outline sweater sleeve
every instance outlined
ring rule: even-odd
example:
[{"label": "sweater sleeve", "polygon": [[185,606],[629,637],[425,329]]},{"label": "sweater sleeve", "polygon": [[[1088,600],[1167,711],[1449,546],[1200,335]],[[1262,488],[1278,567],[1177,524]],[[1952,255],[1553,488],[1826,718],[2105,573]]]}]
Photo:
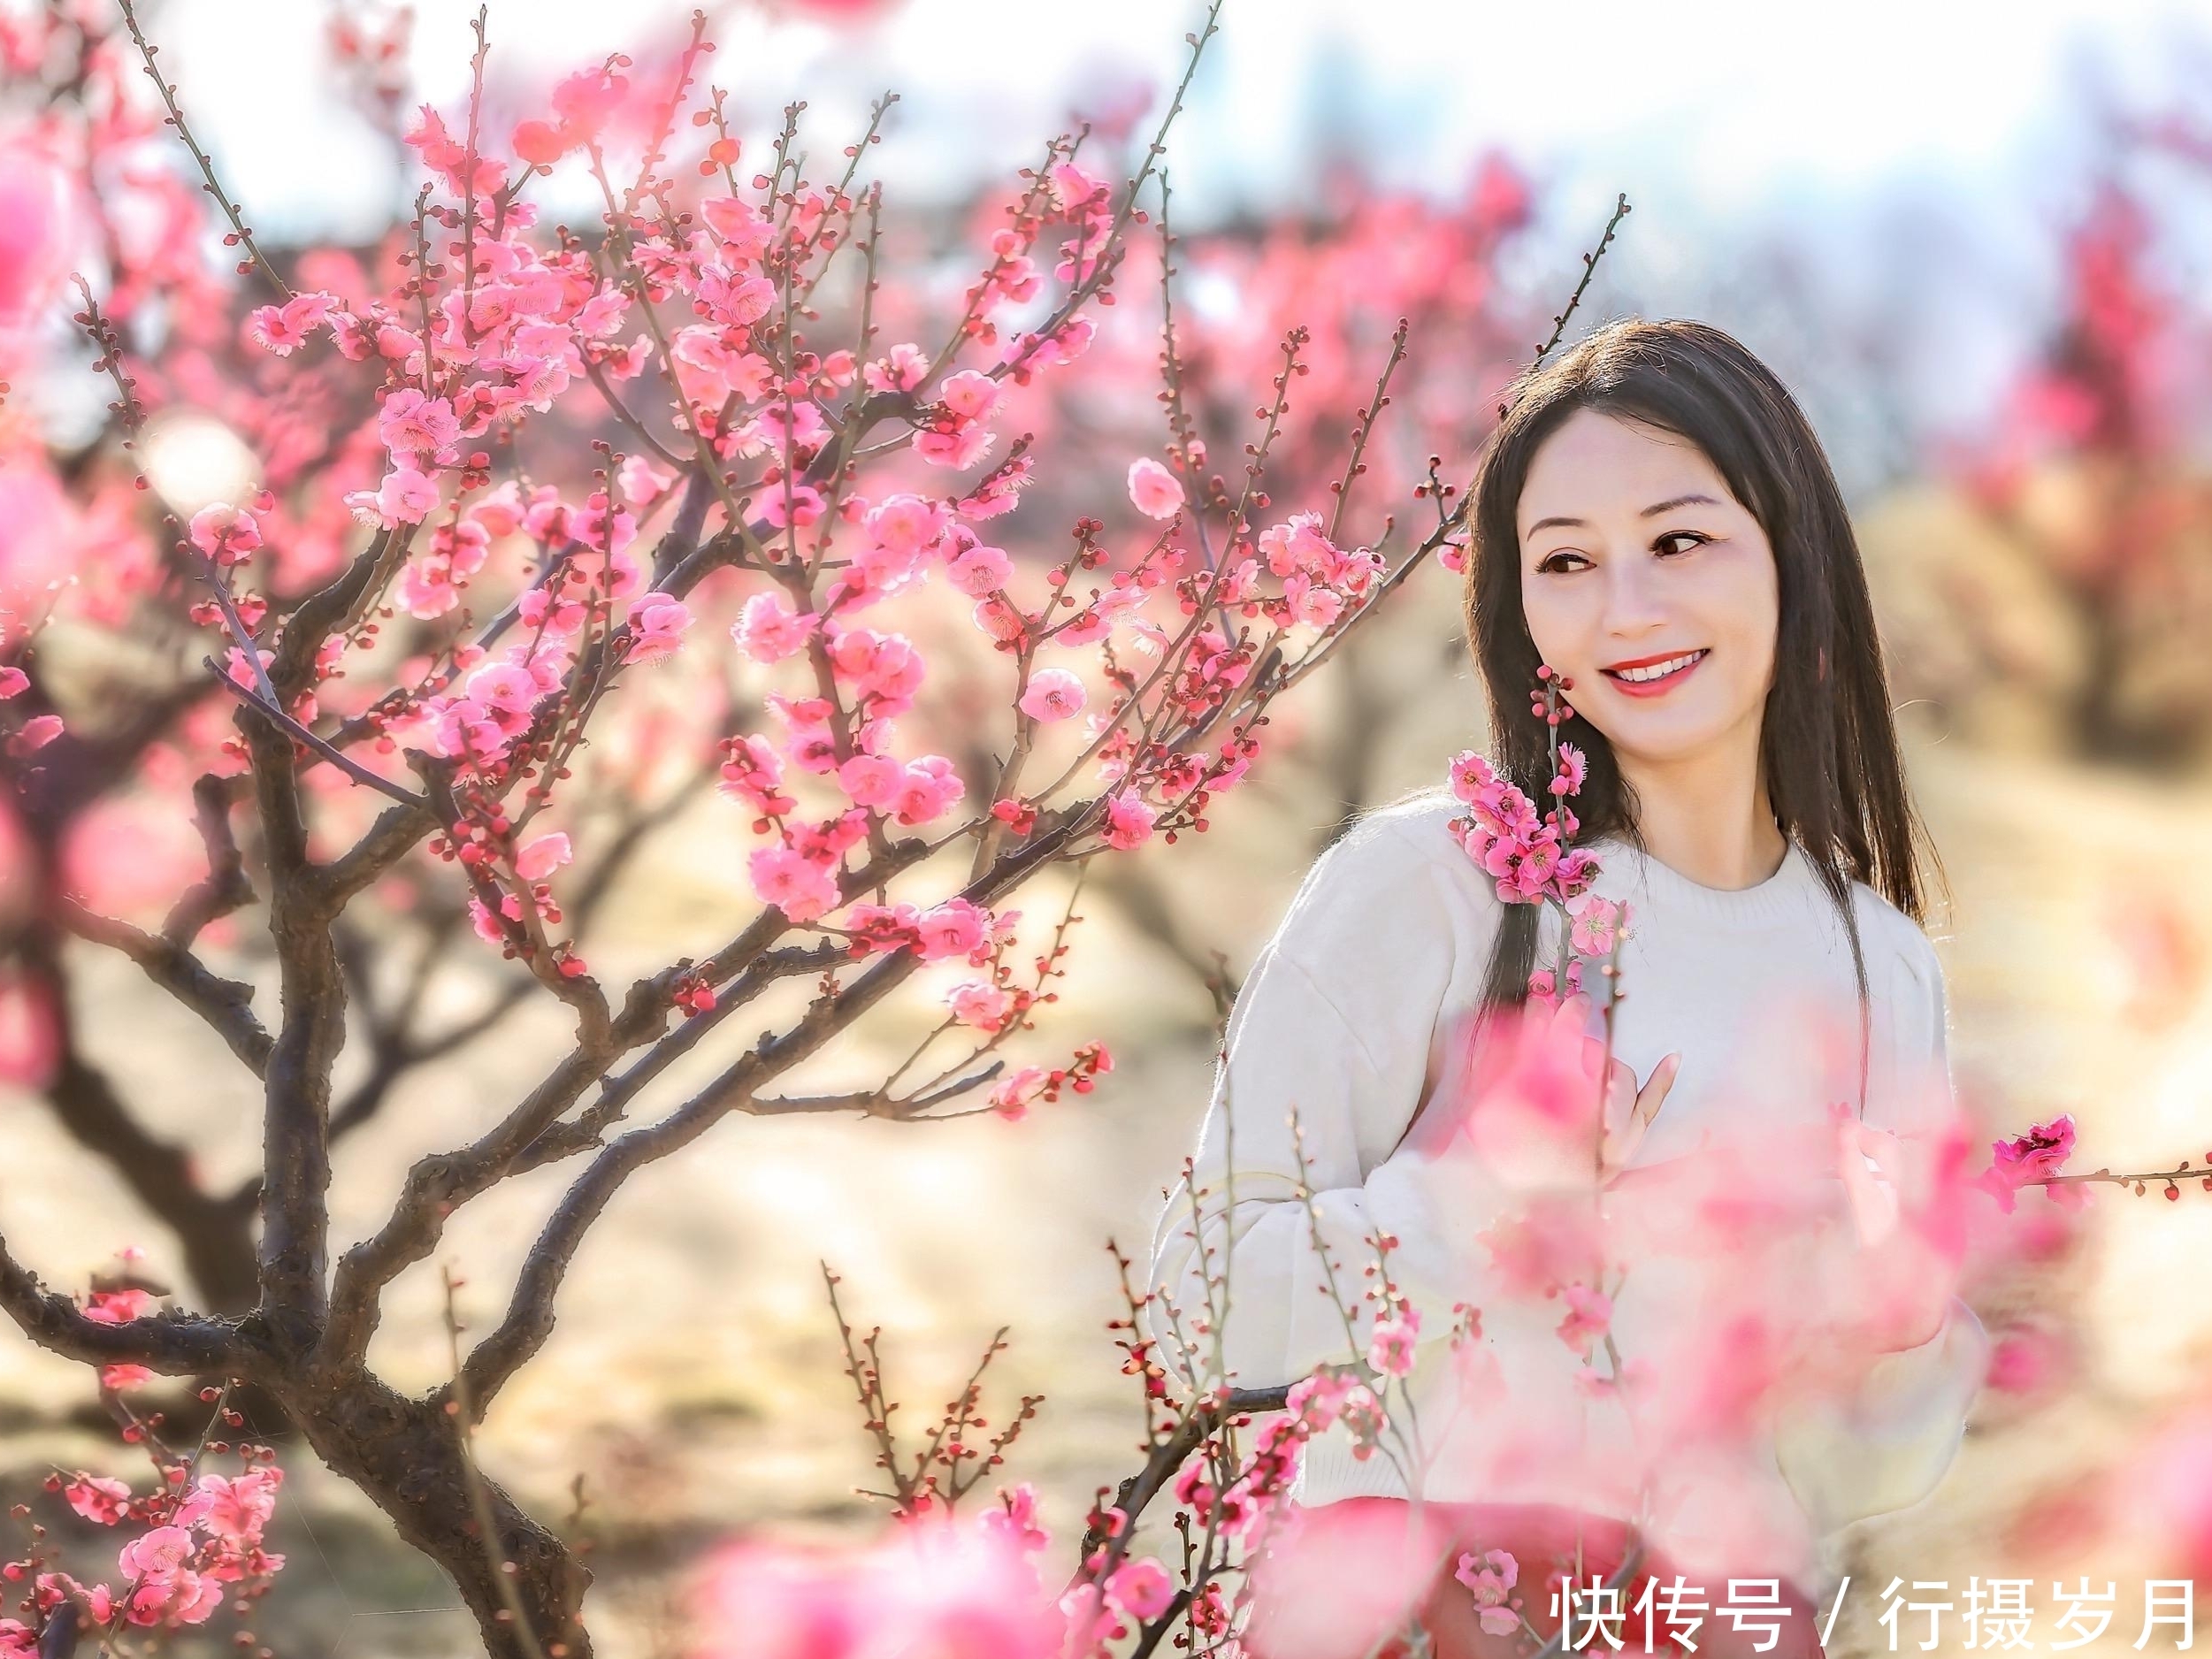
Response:
[{"label": "sweater sleeve", "polygon": [[[1496,899],[1468,938],[1466,891],[1446,892],[1451,875],[1401,826],[1370,821],[1356,826],[1317,860],[1276,930],[1260,952],[1231,1012],[1190,1173],[1172,1191],[1154,1230],[1145,1317],[1163,1363],[1194,1391],[1217,1369],[1241,1388],[1278,1387],[1366,1349],[1378,1309],[1371,1234],[1394,1235],[1389,1275],[1421,1316],[1420,1342],[1448,1335],[1455,1300],[1480,1305],[1487,1276],[1472,1235],[1485,1226],[1486,1180],[1455,1150],[1434,1156],[1402,1138],[1420,1105],[1459,949],[1486,949],[1495,932]],[[1300,1149],[1313,1212],[1301,1196]]]},{"label": "sweater sleeve", "polygon": [[[1865,1517],[1910,1507],[1935,1491],[1963,1441],[1967,1414],[1987,1374],[1993,1345],[1979,1319],[1965,1300],[1954,1295],[1935,1333],[1922,1343],[1879,1354],[1843,1396],[1792,1402],[1776,1415],[1776,1464],[1818,1531],[1829,1533]],[[1916,929],[1898,1002],[1896,1089],[1891,1094],[1903,1120],[1879,1124],[1906,1136],[1926,1133],[1931,1126],[1909,1104],[1918,1100],[1945,1110],[1956,1107],[1948,1064],[1947,1000],[1940,959]]]}]

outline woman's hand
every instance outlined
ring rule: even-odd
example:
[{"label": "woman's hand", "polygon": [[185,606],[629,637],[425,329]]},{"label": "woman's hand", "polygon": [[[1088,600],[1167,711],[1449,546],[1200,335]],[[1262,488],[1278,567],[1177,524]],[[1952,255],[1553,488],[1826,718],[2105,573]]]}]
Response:
[{"label": "woman's hand", "polygon": [[[1632,1068],[1618,1057],[1611,1057],[1605,1084],[1604,1123],[1598,1151],[1597,1184],[1608,1187],[1634,1157],[1646,1128],[1656,1117],[1680,1068],[1680,1053],[1670,1051],[1653,1066],[1649,1076],[1640,1087]],[[1581,1032],[1591,1004],[1586,993],[1577,992],[1565,1000],[1556,1017],[1566,1022],[1568,1031]],[[1588,1074],[1595,1080],[1597,1066],[1606,1059],[1603,1039],[1582,1036]]]}]

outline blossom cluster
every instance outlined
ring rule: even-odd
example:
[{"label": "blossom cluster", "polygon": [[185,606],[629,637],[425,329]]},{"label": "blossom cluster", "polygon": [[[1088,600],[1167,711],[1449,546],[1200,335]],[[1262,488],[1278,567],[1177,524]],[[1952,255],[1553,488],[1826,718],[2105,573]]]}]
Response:
[{"label": "blossom cluster", "polygon": [[[87,1585],[64,1571],[38,1571],[36,1561],[11,1563],[0,1571],[9,1579],[33,1578],[36,1609],[45,1614],[73,1599],[96,1625],[169,1628],[203,1624],[221,1606],[231,1587],[267,1579],[284,1566],[285,1556],[266,1550],[264,1540],[285,1475],[273,1463],[251,1463],[236,1477],[203,1472],[182,1493],[170,1487],[141,1498],[122,1479],[81,1472],[48,1477],[46,1487],[84,1519],[105,1527],[138,1522],[148,1528],[122,1546],[116,1562],[121,1589],[103,1582]],[[36,1652],[33,1632],[18,1621],[0,1618],[0,1655]],[[186,1475],[180,1465],[169,1472],[180,1482]]]},{"label": "blossom cluster", "polygon": [[1548,788],[1559,799],[1548,812],[1541,813],[1522,790],[1498,774],[1484,755],[1473,750],[1460,752],[1449,762],[1452,792],[1470,807],[1469,814],[1455,822],[1465,852],[1496,882],[1498,898],[1508,903],[1536,903],[1549,898],[1565,904],[1584,894],[1598,872],[1598,860],[1589,851],[1570,845],[1579,824],[1565,798],[1579,791],[1586,775],[1587,759],[1572,743],[1558,745],[1558,768]]}]

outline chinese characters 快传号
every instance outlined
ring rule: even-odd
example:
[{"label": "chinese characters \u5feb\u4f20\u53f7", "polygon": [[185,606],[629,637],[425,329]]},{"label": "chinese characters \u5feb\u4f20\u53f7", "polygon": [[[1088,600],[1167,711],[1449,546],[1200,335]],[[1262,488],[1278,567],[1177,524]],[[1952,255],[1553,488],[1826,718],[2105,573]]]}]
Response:
[{"label": "chinese characters \u5feb\u4f20\u53f7", "polygon": [[[1708,1614],[1727,1619],[1732,1631],[1755,1636],[1760,1652],[1777,1644],[1782,1622],[1796,1610],[1782,1602],[1779,1579],[1729,1579],[1727,1600],[1716,1608],[1679,1574],[1668,1585],[1649,1580],[1633,1605],[1624,1605],[1621,1592],[1594,1573],[1588,1586],[1573,1589],[1573,1605],[1563,1625],[1565,1646],[1574,1652],[1621,1648],[1632,1630],[1646,1643],[1677,1635],[1691,1639]],[[1949,1597],[1948,1580],[1916,1580],[1909,1586],[1894,1577],[1879,1594],[1881,1609],[1875,1620],[1887,1635],[1887,1651],[1935,1651],[1940,1647],[2037,1648],[2028,1629],[2036,1614],[2027,1601],[2033,1579],[1972,1578],[1956,1600]],[[2116,1581],[2096,1592],[2085,1576],[2073,1590],[2052,1581],[2056,1630],[2064,1637],[2042,1650],[2060,1652],[2085,1647],[2106,1634],[2118,1609]],[[2160,1627],[2172,1629],[2178,1649],[2193,1645],[2193,1580],[2150,1579],[2144,1582],[2143,1621],[2132,1646],[2144,1649]],[[1830,1640],[1852,1581],[1844,1577],[1822,1619],[1822,1644]],[[1561,1618],[1564,1585],[1554,1588],[1550,1616]]]}]

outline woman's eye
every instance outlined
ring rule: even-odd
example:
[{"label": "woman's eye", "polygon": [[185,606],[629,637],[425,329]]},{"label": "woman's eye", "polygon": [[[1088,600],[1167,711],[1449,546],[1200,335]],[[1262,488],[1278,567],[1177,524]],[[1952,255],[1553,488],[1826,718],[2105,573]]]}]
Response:
[{"label": "woman's eye", "polygon": [[1711,539],[1697,532],[1685,531],[1672,532],[1660,538],[1654,545],[1658,547],[1681,537],[1689,539],[1693,546],[1703,545]]},{"label": "woman's eye", "polygon": [[1535,568],[1540,574],[1556,574],[1568,571],[1571,568],[1561,563],[1562,560],[1581,559],[1584,556],[1569,551],[1561,551],[1547,557]]}]

